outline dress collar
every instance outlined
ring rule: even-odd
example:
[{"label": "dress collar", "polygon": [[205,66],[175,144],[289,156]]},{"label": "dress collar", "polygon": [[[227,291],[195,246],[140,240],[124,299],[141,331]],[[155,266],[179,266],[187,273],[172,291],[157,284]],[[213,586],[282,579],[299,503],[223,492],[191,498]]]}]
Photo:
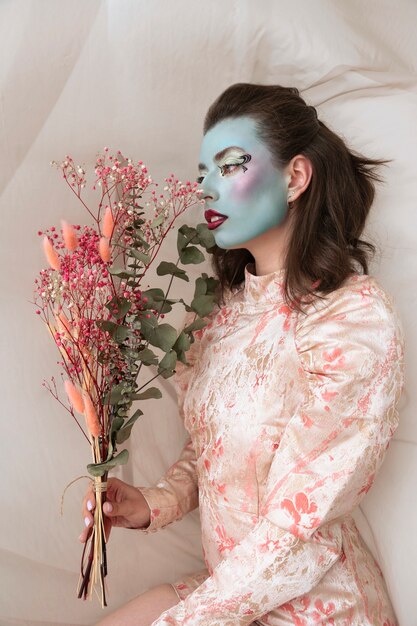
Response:
[{"label": "dress collar", "polygon": [[284,301],[284,283],[286,268],[281,268],[271,273],[259,276],[255,274],[255,263],[251,262],[246,264],[244,269],[245,279],[243,294],[244,301],[249,304],[275,304]]}]

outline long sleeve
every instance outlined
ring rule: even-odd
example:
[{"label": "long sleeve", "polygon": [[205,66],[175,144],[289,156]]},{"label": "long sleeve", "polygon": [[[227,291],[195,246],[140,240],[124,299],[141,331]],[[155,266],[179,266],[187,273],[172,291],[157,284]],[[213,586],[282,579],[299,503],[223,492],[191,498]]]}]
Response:
[{"label": "long sleeve", "polygon": [[294,337],[300,365],[298,384],[306,385],[306,399],[287,422],[269,469],[265,494],[260,504],[259,519],[243,538],[214,569],[209,577],[192,593],[153,622],[152,626],[189,624],[195,626],[214,624],[225,626],[249,624],[271,610],[311,590],[341,556],[342,546],[339,520],[356,507],[373,483],[398,422],[397,404],[404,385],[404,343],[402,326],[390,299],[371,277],[361,289],[354,290],[342,287],[331,293],[325,306],[314,306],[308,315],[298,317]]},{"label": "long sleeve", "polygon": [[[198,507],[198,483],[196,471],[196,457],[194,448],[190,437],[188,437],[177,461],[167,470],[154,487],[147,487],[141,486],[137,487],[145,498],[150,508],[150,522],[148,526],[136,529],[144,533],[155,532],[160,529],[175,521],[179,521],[184,515]],[[194,342],[186,353],[186,358],[190,366],[178,361],[176,365],[176,373],[172,376],[177,395],[179,416],[184,422],[184,413],[183,406],[189,383],[199,347],[198,339],[194,334]],[[190,312],[185,317],[184,328],[194,319],[194,314]]]},{"label": "long sleeve", "polygon": [[184,515],[198,507],[198,485],[195,467],[196,461],[195,452],[190,438],[188,438],[182,450],[179,458],[158,481],[155,487],[138,487],[147,502],[150,509],[150,522],[148,526],[136,529],[142,532],[147,533],[163,528],[174,521],[179,521]]}]

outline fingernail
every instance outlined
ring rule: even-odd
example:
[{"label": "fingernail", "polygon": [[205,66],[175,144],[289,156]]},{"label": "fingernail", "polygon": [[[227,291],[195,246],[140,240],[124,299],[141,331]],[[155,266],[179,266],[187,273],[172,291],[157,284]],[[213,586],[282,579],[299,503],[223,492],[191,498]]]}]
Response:
[{"label": "fingernail", "polygon": [[113,508],[111,504],[109,502],[105,502],[103,506],[103,510],[105,513],[109,513],[112,512]]},{"label": "fingernail", "polygon": [[92,510],[93,506],[90,500],[88,500],[87,503],[87,508],[90,512]]},{"label": "fingernail", "polygon": [[85,517],[85,525],[88,527],[90,524],[90,519],[87,517]]},{"label": "fingernail", "polygon": [[81,542],[83,538],[83,534],[80,534],[79,539]]}]

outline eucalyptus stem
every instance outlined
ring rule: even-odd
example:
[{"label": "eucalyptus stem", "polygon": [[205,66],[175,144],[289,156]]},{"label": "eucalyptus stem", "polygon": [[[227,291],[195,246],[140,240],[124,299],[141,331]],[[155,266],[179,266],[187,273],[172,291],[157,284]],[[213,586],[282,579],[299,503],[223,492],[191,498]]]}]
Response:
[{"label": "eucalyptus stem", "polygon": [[[164,305],[173,281],[174,276],[172,273],[171,277],[166,294],[165,295],[164,299],[160,308],[163,309],[163,305]],[[142,360],[139,366],[135,381],[136,381],[138,377],[143,364]],[[145,349],[147,348],[149,344],[149,340],[148,339],[145,345]],[[180,260],[179,256],[175,265],[178,267],[178,264]],[[156,318],[158,320],[160,315],[160,311],[158,311],[158,314]],[[154,378],[158,377],[161,374],[159,373]]]}]

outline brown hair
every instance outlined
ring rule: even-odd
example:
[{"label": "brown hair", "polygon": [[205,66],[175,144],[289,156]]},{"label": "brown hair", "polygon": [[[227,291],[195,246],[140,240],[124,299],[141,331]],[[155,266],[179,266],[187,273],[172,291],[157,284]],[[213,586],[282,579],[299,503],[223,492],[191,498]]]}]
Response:
[{"label": "brown hair", "polygon": [[[224,118],[249,116],[256,120],[258,135],[271,150],[276,168],[283,169],[296,154],[303,154],[311,161],[313,172],[308,188],[291,205],[292,228],[285,258],[284,294],[288,305],[302,312],[302,305],[315,298],[324,298],[316,292],[327,294],[339,287],[348,275],[356,271],[355,262],[361,266],[364,274],[368,274],[368,256],[376,251],[375,245],[360,238],[375,194],[375,182],[383,182],[375,170],[378,166],[386,164],[389,160],[367,158],[348,148],[345,142],[317,117],[316,108],[307,105],[297,88],[278,85],[264,85],[248,83],[236,83],[227,88],[210,106],[204,120],[203,134]],[[225,289],[231,290],[244,282],[244,266],[255,259],[246,248],[224,250],[216,245],[208,250],[212,255],[211,264],[219,280],[217,294],[220,304],[224,304]]]}]

